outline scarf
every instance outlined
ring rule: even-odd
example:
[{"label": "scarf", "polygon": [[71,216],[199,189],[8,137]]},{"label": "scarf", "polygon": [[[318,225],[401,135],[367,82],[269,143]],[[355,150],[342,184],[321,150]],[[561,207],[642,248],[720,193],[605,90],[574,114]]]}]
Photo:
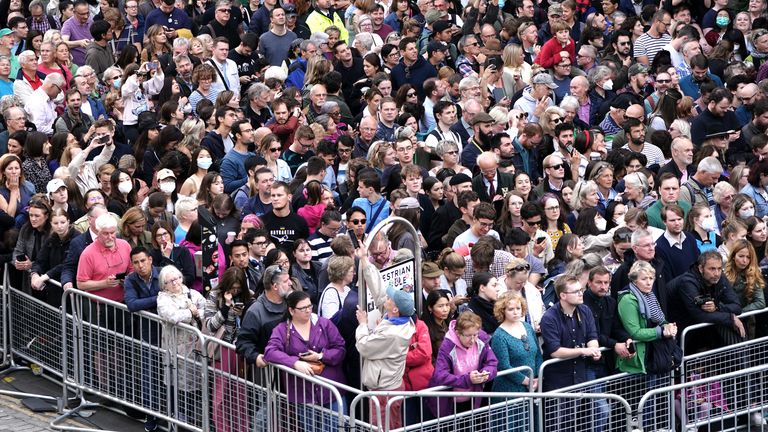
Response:
[{"label": "scarf", "polygon": [[653,291],[648,293],[644,293],[632,283],[629,283],[629,291],[637,298],[641,316],[655,325],[660,325],[666,321],[664,314],[658,301]]}]

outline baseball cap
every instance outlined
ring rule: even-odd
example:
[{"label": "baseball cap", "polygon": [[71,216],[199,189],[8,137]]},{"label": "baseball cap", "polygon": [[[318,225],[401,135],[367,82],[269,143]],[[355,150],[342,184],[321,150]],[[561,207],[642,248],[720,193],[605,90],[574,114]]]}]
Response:
[{"label": "baseball cap", "polygon": [[425,15],[425,20],[427,24],[432,24],[439,20],[442,16],[442,12],[434,9],[433,10],[429,10]]},{"label": "baseball cap", "polygon": [[443,52],[448,51],[448,47],[444,42],[436,41],[432,40],[434,41],[429,42],[428,46],[427,47],[427,52],[430,54],[436,51],[440,51]]},{"label": "baseball cap", "polygon": [[549,6],[548,11],[548,16],[558,15],[562,16],[563,12],[563,10],[561,4],[557,3],[553,3]]},{"label": "baseball cap", "polygon": [[48,183],[46,187],[48,193],[51,194],[63,187],[66,188],[66,186],[62,179],[56,178],[55,178],[48,182]]},{"label": "baseball cap", "polygon": [[451,186],[456,186],[464,183],[468,183],[472,182],[472,180],[468,175],[463,173],[459,173],[451,177],[449,184]]},{"label": "baseball cap", "polygon": [[427,261],[422,264],[422,276],[425,277],[432,278],[442,276],[443,272],[438,266],[438,265],[431,261]]},{"label": "baseball cap", "polygon": [[305,40],[301,38],[297,38],[292,41],[290,45],[290,50],[294,50],[300,46],[304,41]]},{"label": "baseball cap", "polygon": [[408,293],[390,286],[387,290],[387,296],[392,300],[399,311],[399,315],[402,317],[410,317],[415,313],[414,298],[412,293]]},{"label": "baseball cap", "polygon": [[719,121],[715,121],[713,122],[709,122],[706,126],[706,134],[705,139],[717,138],[718,137],[726,136],[733,132],[733,130],[728,130],[724,123]]},{"label": "baseball cap", "polygon": [[473,126],[480,123],[495,123],[495,119],[488,114],[484,112],[479,112],[481,113],[476,114],[472,120],[471,123],[472,127]]},{"label": "baseball cap", "polygon": [[451,24],[447,21],[443,20],[438,20],[432,24],[432,34],[434,34],[439,33],[448,29],[451,28]]},{"label": "baseball cap", "polygon": [[542,84],[546,85],[549,89],[557,89],[558,85],[554,83],[554,81],[551,75],[547,73],[540,73],[535,75],[532,81],[532,84]]},{"label": "baseball cap", "polygon": [[401,210],[412,209],[421,209],[421,207],[417,199],[412,197],[407,197],[402,199],[401,199],[397,208]]},{"label": "baseball cap", "polygon": [[649,71],[648,67],[641,63],[636,63],[629,67],[628,74],[630,77],[643,73],[647,74]]},{"label": "baseball cap", "polygon": [[0,30],[0,37],[1,37],[9,35],[13,33],[12,30],[11,30],[7,28],[4,28]]},{"label": "baseball cap", "polygon": [[292,4],[285,4],[281,7],[284,9],[286,15],[297,15],[296,7]]},{"label": "baseball cap", "polygon": [[161,181],[168,178],[173,178],[175,179],[176,177],[173,172],[173,171],[167,168],[164,168],[159,171],[157,175],[157,181]]}]

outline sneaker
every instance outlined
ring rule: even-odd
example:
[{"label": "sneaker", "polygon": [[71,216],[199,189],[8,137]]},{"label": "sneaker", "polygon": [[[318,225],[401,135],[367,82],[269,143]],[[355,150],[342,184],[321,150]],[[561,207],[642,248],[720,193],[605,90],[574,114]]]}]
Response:
[{"label": "sneaker", "polygon": [[751,425],[756,426],[766,425],[766,419],[764,418],[763,417],[761,412],[754,412],[750,417],[750,421]]}]

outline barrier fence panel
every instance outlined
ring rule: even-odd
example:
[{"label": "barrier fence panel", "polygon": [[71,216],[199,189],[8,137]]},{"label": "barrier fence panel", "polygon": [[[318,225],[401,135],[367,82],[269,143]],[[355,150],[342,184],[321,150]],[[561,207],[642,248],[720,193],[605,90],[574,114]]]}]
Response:
[{"label": "barrier fence panel", "polygon": [[[648,412],[647,407],[655,398],[681,398],[685,403],[687,415],[683,415],[680,419],[682,424],[679,430],[688,431],[705,431],[710,432],[730,430],[749,431],[763,431],[763,409],[768,402],[762,384],[768,371],[768,364],[753,367],[718,375],[702,377],[696,380],[652,390],[641,399],[638,409],[641,424],[648,424],[646,417]],[[642,431],[654,431],[654,427],[643,427]]]},{"label": "barrier fence panel", "polygon": [[0,351],[2,354],[3,358],[0,366],[4,367],[8,365],[11,359],[8,348],[9,344],[8,342],[9,334],[8,326],[9,320],[6,312],[7,298],[7,293],[9,286],[8,280],[9,276],[9,264],[7,263],[2,267],[3,273],[0,279],[0,296]]},{"label": "barrier fence panel", "polygon": [[343,429],[346,422],[347,403],[343,393],[327,380],[321,380],[315,377],[306,375],[295,370],[281,365],[270,365],[267,386],[270,390],[271,413],[276,422],[270,425],[272,431],[288,432],[293,431],[316,432],[333,431]]},{"label": "barrier fence panel", "polygon": [[679,398],[679,404],[678,417],[687,425],[694,427],[709,419],[714,423],[720,421],[723,414],[731,418],[739,417],[742,422],[749,417],[749,423],[758,426],[763,422],[762,407],[768,407],[768,374],[761,373],[738,375],[730,379],[703,384],[702,380],[709,377],[735,373],[754,367],[765,365],[768,358],[768,337],[761,338],[687,356],[683,359],[681,367],[681,383],[690,383],[694,386],[683,392]]},{"label": "barrier fence panel", "polygon": [[[715,324],[707,323],[701,323],[686,327],[680,336],[680,344],[683,350],[683,355],[696,354],[695,350],[690,349],[702,345],[701,342],[708,341],[710,342],[719,340],[720,336]],[[764,337],[768,336],[768,308],[746,312],[738,316],[742,322],[747,332],[747,339],[752,339]]]},{"label": "barrier fence panel", "polygon": [[[629,426],[624,423],[626,419],[619,406],[609,398],[597,396],[598,395],[615,395],[635,409],[638,405],[642,396],[651,390],[673,384],[673,374],[657,375],[648,375],[619,373],[578,384],[554,390],[559,393],[573,393],[592,394],[596,396],[583,401],[573,399],[547,398],[541,401],[542,405],[539,414],[539,420],[543,431],[572,431],[593,430],[598,432],[607,431],[622,430]],[[654,424],[654,429],[668,430],[674,428],[674,399],[658,397],[652,400],[653,404],[648,404],[646,408],[652,410],[645,418]],[[551,374],[553,366],[574,360],[551,359],[542,363],[539,374],[539,391],[549,395],[543,389],[549,369]]]},{"label": "barrier fence panel", "polygon": [[205,344],[202,352],[209,356],[208,363],[207,384],[210,403],[206,404],[208,411],[208,427],[219,432],[269,431],[275,429],[270,427],[269,422],[277,418],[271,414],[267,388],[268,382],[267,375],[271,369],[263,368],[249,367],[241,357],[237,355],[235,346],[212,337],[204,336]]},{"label": "barrier fence panel", "polygon": [[165,362],[167,366],[165,378],[166,387],[173,396],[171,403],[171,409],[172,417],[186,428],[190,427],[205,431],[210,431],[208,411],[209,406],[208,379],[208,360],[202,349],[204,345],[204,338],[199,329],[185,324],[164,323],[162,346],[166,348],[166,356]]}]

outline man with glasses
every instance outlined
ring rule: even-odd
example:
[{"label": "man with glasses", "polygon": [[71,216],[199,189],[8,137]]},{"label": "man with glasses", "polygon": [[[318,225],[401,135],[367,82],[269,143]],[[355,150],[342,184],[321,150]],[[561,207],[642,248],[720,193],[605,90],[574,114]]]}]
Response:
[{"label": "man with glasses", "polygon": [[645,114],[648,115],[654,110],[660,98],[672,85],[671,77],[668,72],[658,72],[654,84],[654,91],[650,95],[645,98],[644,103]]},{"label": "man with glasses", "polygon": [[45,77],[41,87],[34,91],[30,97],[26,100],[25,109],[29,117],[29,120],[37,126],[37,130],[51,136],[53,133],[53,125],[57,116],[54,101],[60,94],[65,83],[64,77],[58,73],[51,73]]},{"label": "man with glasses", "polygon": [[249,254],[248,258],[250,266],[253,268],[258,276],[257,280],[261,280],[263,276],[264,268],[263,260],[267,253],[270,243],[268,234],[265,230],[252,228],[248,230],[243,238],[249,247]]},{"label": "man with glasses", "polygon": [[597,65],[597,54],[598,56],[597,48],[591,45],[583,45],[579,50],[576,56],[577,64],[578,62],[579,67],[583,72],[588,73]]},{"label": "man with glasses", "polygon": [[[584,305],[584,289],[576,276],[566,274],[556,280],[555,289],[558,301],[553,306],[546,310],[541,320],[542,352],[545,360],[554,359],[567,359],[571,361],[555,363],[548,368],[543,390],[548,391],[583,383],[589,380],[588,368],[591,361],[601,360],[601,355],[596,324],[592,313],[588,306]],[[569,409],[561,405],[570,405],[575,402],[563,401],[558,408],[573,414],[573,408]],[[562,420],[568,424],[574,420]]]},{"label": "man with glasses", "polygon": [[647,262],[653,266],[656,270],[656,274],[653,289],[657,296],[659,303],[666,315],[669,310],[669,303],[670,299],[666,284],[668,283],[663,276],[667,264],[656,256],[656,246],[653,235],[650,231],[640,228],[632,234],[631,241],[631,250],[626,251],[624,257],[624,262],[617,268],[612,277],[611,282],[611,296],[618,299],[618,293],[626,288],[629,284],[629,272],[633,264],[638,260]]},{"label": "man with glasses", "polygon": [[284,160],[288,165],[293,176],[300,166],[309,160],[315,154],[313,149],[315,137],[314,133],[309,126],[301,125],[295,133],[294,140],[286,150],[280,155],[280,159]]},{"label": "man with glasses", "polygon": [[255,171],[254,178],[255,180],[257,193],[249,199],[248,203],[242,208],[242,215],[255,214],[258,218],[272,210],[271,195],[271,188],[275,180],[274,175],[271,170],[265,167],[261,167]]},{"label": "man with glasses", "polygon": [[552,77],[554,82],[558,87],[554,91],[557,100],[561,100],[569,94],[569,90],[572,80],[572,63],[570,57],[567,53],[560,53],[560,57],[552,67]]},{"label": "man with glasses", "polygon": [[[355,158],[361,157],[366,158],[371,144],[373,143],[376,132],[378,129],[378,120],[373,116],[366,116],[360,122],[359,127],[359,135],[356,139],[352,155]],[[318,86],[316,84],[313,89]]]},{"label": "man with glasses", "polygon": [[15,133],[26,129],[25,125],[27,116],[25,111],[21,107],[12,106],[3,111],[3,116],[6,121],[6,130],[0,133],[0,155],[8,153],[7,145],[9,136]]},{"label": "man with glasses", "polygon": [[267,366],[263,355],[273,329],[282,320],[287,308],[285,298],[293,291],[289,273],[285,271],[278,265],[271,265],[264,271],[263,280],[264,290],[245,312],[236,342],[236,348],[238,353],[243,356],[248,364],[263,368]]},{"label": "man with glasses", "polygon": [[[736,96],[741,103],[741,105],[735,110],[735,114],[739,122],[739,125],[743,127],[751,121],[753,117],[756,102],[763,100],[763,95],[756,83],[748,83],[736,90]],[[751,141],[744,141],[748,143]]]},{"label": "man with glasses", "polygon": [[[570,172],[570,167],[567,167],[563,157],[560,153],[552,153],[544,158],[543,163],[545,177],[534,189],[539,197],[546,193],[553,193],[559,196],[561,192],[566,175],[566,172]],[[567,135],[566,128],[562,129],[563,137]]]},{"label": "man with glasses", "polygon": [[478,74],[480,73],[480,65],[485,63],[486,57],[481,51],[479,40],[475,34],[468,34],[461,38],[458,45],[458,49],[461,53],[456,60],[456,66],[458,73],[465,77]]},{"label": "man with glasses", "polygon": [[58,29],[59,27],[55,18],[45,13],[45,3],[41,0],[33,0],[29,5],[28,9],[30,13],[29,17],[26,20],[29,29],[36,30],[43,34],[51,29]]},{"label": "man with glasses", "polygon": [[62,38],[67,44],[71,51],[72,59],[73,63],[79,66],[83,66],[85,62],[86,49],[89,44],[92,37],[90,30],[93,21],[90,17],[89,4],[84,0],[77,0],[74,5],[74,18],[64,22],[61,29]]},{"label": "man with glasses", "polygon": [[638,37],[634,44],[634,54],[636,61],[648,67],[653,61],[657,53],[663,49],[673,38],[667,33],[671,22],[671,14],[662,8],[653,15],[650,27],[647,32]]},{"label": "man with glasses", "polygon": [[124,5],[125,26],[116,38],[116,44],[115,49],[119,52],[123,50],[127,45],[131,44],[140,50],[144,35],[145,27],[145,19],[144,15],[140,14],[137,0],[127,0]]},{"label": "man with glasses", "polygon": [[493,206],[487,202],[478,202],[474,207],[472,211],[472,220],[468,229],[455,238],[452,247],[458,253],[463,256],[467,256],[472,246],[482,237],[487,235],[500,240],[499,233],[492,229],[496,216],[496,212]]},{"label": "man with glasses", "polygon": [[312,260],[324,264],[332,254],[330,245],[332,240],[337,236],[341,227],[341,214],[335,210],[326,210],[322,215],[320,219],[320,227],[307,239],[312,252]]}]

